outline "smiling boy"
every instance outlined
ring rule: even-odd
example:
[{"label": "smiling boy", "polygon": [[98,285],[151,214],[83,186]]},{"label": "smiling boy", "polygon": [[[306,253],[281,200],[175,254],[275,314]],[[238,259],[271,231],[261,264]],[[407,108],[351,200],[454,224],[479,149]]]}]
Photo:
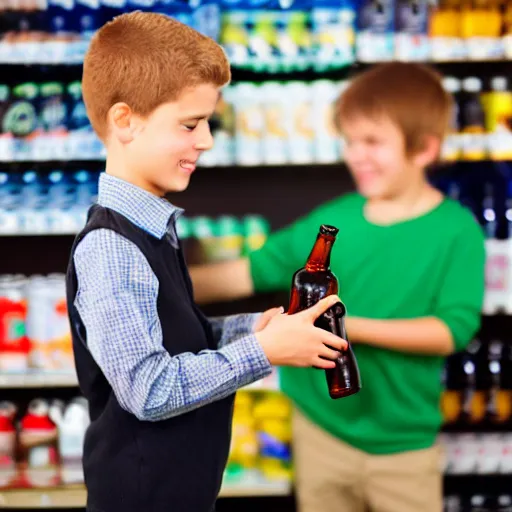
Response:
[{"label": "smiling boy", "polygon": [[441,452],[435,442],[441,424],[440,403],[443,356],[464,349],[478,328],[483,297],[485,252],[482,232],[469,211],[443,195],[429,183],[425,170],[437,160],[452,112],[452,99],[442,88],[440,77],[431,69],[418,64],[390,63],[377,66],[357,76],[337,101],[335,111],[336,124],[346,143],[344,158],[358,190],[323,204],[291,225],[271,235],[264,246],[244,259],[190,270],[198,302],[241,298],[256,292],[289,290],[292,273],[304,264],[320,220],[341,228],[331,256],[331,268],[340,280],[340,294],[348,309],[347,332],[354,347],[364,386],[358,394],[333,402],[325,391],[325,377],[314,370],[285,368],[281,373],[282,388],[297,406],[294,418],[294,456],[300,512],[361,512],[369,508],[375,512],[442,512]]},{"label": "smiling boy", "polygon": [[289,317],[276,308],[263,314],[207,319],[194,302],[191,283],[174,225],[181,211],[164,198],[166,193],[186,190],[200,154],[213,146],[208,120],[214,111],[221,87],[230,81],[230,69],[224,53],[215,42],[171,18],[156,14],[136,12],[115,18],[94,35],[84,62],[83,93],[89,119],[107,149],[106,170],[100,177],[98,203],[91,208],[86,225],[73,244],[67,275],[68,306],[79,385],[89,404],[91,423],[85,438],[83,459],[88,512],[211,512],[214,508],[229,450],[234,391],[269,374],[273,365],[334,367],[334,359],[347,342],[313,326],[315,319],[337,299],[331,297],[300,315]]}]

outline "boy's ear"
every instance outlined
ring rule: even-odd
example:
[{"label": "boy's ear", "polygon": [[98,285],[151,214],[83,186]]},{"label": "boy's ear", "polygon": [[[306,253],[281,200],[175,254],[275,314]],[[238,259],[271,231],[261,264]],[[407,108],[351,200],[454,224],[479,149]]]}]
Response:
[{"label": "boy's ear", "polygon": [[437,137],[433,135],[424,135],[421,146],[414,154],[412,158],[414,162],[415,166],[425,169],[434,163],[439,158],[441,150],[441,140]]},{"label": "boy's ear", "polygon": [[127,143],[131,142],[142,127],[142,119],[134,113],[130,106],[123,102],[118,102],[111,107],[108,113],[109,133],[116,138],[122,143]]}]

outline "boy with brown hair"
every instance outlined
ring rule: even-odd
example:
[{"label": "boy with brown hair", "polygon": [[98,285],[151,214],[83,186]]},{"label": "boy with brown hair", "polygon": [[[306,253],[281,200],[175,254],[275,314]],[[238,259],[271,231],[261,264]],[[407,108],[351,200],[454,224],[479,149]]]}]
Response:
[{"label": "boy with brown hair", "polygon": [[328,202],[284,229],[272,234],[263,248],[238,261],[190,269],[198,302],[245,297],[255,292],[289,290],[293,272],[304,264],[320,223],[328,223],[341,228],[331,256],[331,268],[340,280],[340,294],[348,309],[347,330],[359,363],[363,387],[358,394],[336,401],[329,399],[323,373],[308,369],[281,369],[281,387],[294,403],[294,456],[299,507],[302,512],[361,512],[369,508],[374,512],[442,512],[441,452],[435,443],[440,426],[441,374],[445,355],[464,348],[478,328],[484,288],[484,244],[482,232],[469,211],[443,195],[428,183],[425,170],[438,158],[451,113],[452,100],[442,87],[438,74],[418,64],[392,63],[376,66],[356,77],[335,104],[336,123],[345,140],[345,159],[358,190]]},{"label": "boy with brown hair", "polygon": [[346,342],[313,326],[315,319],[337,300],[331,297],[296,318],[285,316],[276,308],[262,314],[207,319],[195,304],[190,280],[174,225],[181,211],[164,198],[165,193],[186,190],[200,154],[213,144],[207,121],[214,111],[220,88],[230,80],[230,69],[224,53],[214,41],[164,15],[135,12],[118,17],[96,32],[84,61],[83,92],[89,119],[107,148],[106,172],[100,176],[98,203],[91,208],[86,225],[73,244],[67,275],[68,306],[76,366],[81,389],[88,401],[91,419],[84,446],[83,464],[88,496],[88,512],[212,512],[219,491],[230,444],[230,428],[234,391],[270,373],[272,365],[318,366],[332,369],[338,351],[346,346]]}]

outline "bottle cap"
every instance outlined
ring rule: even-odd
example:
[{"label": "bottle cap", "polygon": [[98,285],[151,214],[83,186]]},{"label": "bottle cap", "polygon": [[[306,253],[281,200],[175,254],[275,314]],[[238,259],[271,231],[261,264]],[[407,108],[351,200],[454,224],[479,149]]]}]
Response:
[{"label": "bottle cap", "polygon": [[333,226],[324,224],[320,226],[320,232],[321,234],[335,237],[338,233],[339,229]]}]

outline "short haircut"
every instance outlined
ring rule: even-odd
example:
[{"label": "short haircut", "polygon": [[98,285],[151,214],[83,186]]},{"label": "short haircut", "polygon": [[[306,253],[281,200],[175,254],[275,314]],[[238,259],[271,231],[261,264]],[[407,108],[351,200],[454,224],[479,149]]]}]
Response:
[{"label": "short haircut", "polygon": [[91,124],[100,138],[105,141],[107,134],[107,113],[116,102],[125,102],[138,115],[147,116],[163,103],[177,100],[182,92],[189,87],[206,84],[222,87],[231,80],[230,66],[224,51],[216,42],[193,29],[165,15],[136,11],[118,16],[98,30],[92,39],[84,61],[82,85],[84,101]]},{"label": "short haircut", "polygon": [[454,99],[443,88],[441,76],[428,66],[414,63],[393,62],[378,65],[356,76],[340,96],[335,105],[335,124],[339,131],[343,132],[343,125],[356,117],[375,118],[386,117],[396,124],[403,134],[407,153],[411,154],[422,149],[426,135],[434,136],[442,140],[449,129]]}]

